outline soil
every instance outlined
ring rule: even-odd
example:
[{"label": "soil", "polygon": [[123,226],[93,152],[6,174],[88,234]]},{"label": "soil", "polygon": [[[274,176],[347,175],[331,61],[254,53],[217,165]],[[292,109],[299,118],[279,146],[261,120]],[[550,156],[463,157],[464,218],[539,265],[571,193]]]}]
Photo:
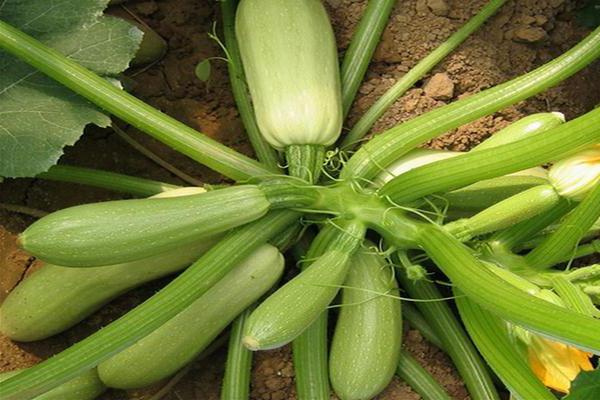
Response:
[{"label": "soil", "polygon": [[[431,109],[497,84],[539,66],[572,46],[588,32],[575,23],[574,12],[579,3],[568,0],[520,0],[508,2],[501,11],[426,77],[394,104],[375,126],[374,134]],[[149,67],[129,72],[126,83],[137,96],[196,129],[248,155],[252,154],[230,92],[225,64],[214,60],[210,80],[203,84],[194,75],[194,67],[200,60],[221,55],[219,47],[207,34],[219,18],[217,3],[192,0],[129,1],[126,7],[167,40],[169,49],[163,60]],[[348,127],[395,81],[480,9],[485,1],[443,0],[407,0],[397,4],[348,119]],[[553,89],[455,130],[429,143],[431,147],[465,151],[516,119],[531,113],[543,111],[561,111],[570,119],[600,104],[600,64],[596,63]],[[164,280],[138,289],[118,299],[91,317],[61,335],[37,343],[14,343],[0,336],[0,372],[30,366],[70,345],[113,320],[148,297],[164,284]],[[75,146],[66,150],[60,163],[98,168],[181,184],[182,182],[135,151],[112,131],[90,128]],[[33,179],[7,180],[0,185],[0,201],[47,212],[79,204],[127,197],[99,189]],[[15,246],[15,235],[35,220],[32,216],[0,209],[0,300],[40,263]],[[254,359],[251,399],[264,400],[295,399],[294,376],[289,347],[257,354]],[[168,399],[218,399],[226,350],[221,348],[207,358],[195,362],[163,398]],[[418,332],[408,329],[404,345],[444,386],[454,399],[468,399],[466,390],[447,357],[439,350],[425,341]],[[327,4],[342,53],[346,48],[367,0],[328,0]],[[213,183],[222,181],[222,177],[167,148],[154,140],[128,128],[128,132],[150,149],[180,169],[204,182]],[[377,399],[420,399],[406,384],[396,379]],[[155,388],[141,393],[109,392],[101,399],[148,399]]]}]

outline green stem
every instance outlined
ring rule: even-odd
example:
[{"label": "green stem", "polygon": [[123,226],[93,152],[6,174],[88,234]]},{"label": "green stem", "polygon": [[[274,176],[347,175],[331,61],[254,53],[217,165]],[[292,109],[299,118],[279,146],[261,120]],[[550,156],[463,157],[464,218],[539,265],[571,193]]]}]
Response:
[{"label": "green stem", "polygon": [[582,267],[575,269],[571,270],[565,274],[563,276],[570,281],[583,281],[588,280],[594,278],[600,277],[600,264],[595,264],[584,267]]},{"label": "green stem", "polygon": [[556,275],[552,280],[552,287],[564,303],[566,307],[578,313],[597,317],[600,315],[600,311],[595,307],[590,297],[583,292],[580,288],[569,280],[564,275]]},{"label": "green stem", "polygon": [[330,390],[328,368],[328,340],[327,336],[328,312],[326,309],[305,331],[292,342],[293,356],[297,397],[302,400],[328,400],[330,397]]},{"label": "green stem", "polygon": [[[417,302],[417,307],[439,338],[444,349],[452,359],[465,383],[472,399],[490,400],[499,398],[487,369],[462,327],[447,304],[441,300],[443,297],[434,284],[426,280],[412,281],[403,273],[399,273],[398,277],[403,287],[412,298],[421,299],[437,299],[438,301]],[[398,255],[403,266],[406,267],[412,264],[405,253],[399,251]]]},{"label": "green stem", "polygon": [[457,297],[456,302],[463,321],[477,347],[490,366],[512,393],[520,399],[555,400],[555,396],[550,393],[534,374],[522,355],[517,352],[514,343],[509,339],[505,323],[464,295],[460,291],[456,290]]},{"label": "green stem", "polygon": [[600,329],[600,321],[590,317],[576,313],[530,294],[512,285],[481,264],[473,255],[471,251],[442,229],[433,225],[422,226],[420,241],[422,247],[432,259],[461,291],[484,308],[504,319],[546,336],[595,353],[600,353],[600,338],[597,334]]},{"label": "green stem", "polygon": [[297,177],[310,183],[314,183],[318,182],[323,166],[325,154],[325,147],[321,145],[290,145],[285,148],[286,158],[288,165],[288,174],[291,176]]},{"label": "green stem", "polygon": [[226,50],[226,54],[228,59],[228,69],[230,81],[234,98],[243,123],[252,146],[259,161],[264,164],[267,168],[275,173],[280,172],[278,153],[268,144],[262,135],[257,125],[253,108],[246,82],[243,70],[241,58],[235,32],[235,16],[238,0],[222,0],[220,3],[223,22],[224,37]]},{"label": "green stem", "polygon": [[272,171],[264,167],[259,163],[198,132],[131,95],[51,48],[44,45],[32,37],[5,23],[0,20],[0,48],[28,63],[43,73],[54,79],[109,113],[118,117],[176,150],[220,173],[235,180],[244,180],[254,176],[273,175]]},{"label": "green stem", "polygon": [[537,247],[528,254],[525,258],[528,263],[532,268],[539,269],[545,269],[550,267],[562,260],[575,254],[578,243],[600,216],[600,184],[598,184],[584,199],[562,222],[559,228],[551,234]]},{"label": "green stem", "polygon": [[[330,389],[328,365],[328,311],[326,308],[309,327],[299,336],[292,343],[293,359],[297,397],[301,400],[328,400],[330,397]],[[302,258],[309,260],[313,259],[323,254],[326,250],[327,240],[313,242],[314,244],[306,251],[302,251]],[[305,270],[309,264],[303,262],[301,269]]]},{"label": "green stem", "polygon": [[245,322],[254,307],[248,307],[234,322],[231,331],[228,348],[227,358],[221,393],[221,400],[243,400],[249,398],[250,385],[252,362],[252,352],[244,347],[241,342]]},{"label": "green stem", "polygon": [[531,72],[505,83],[445,106],[433,110],[402,124],[396,126],[377,136],[358,150],[346,165],[341,176],[346,179],[371,179],[381,170],[417,146],[445,132],[534,95],[564,80],[595,60],[600,54],[600,28],[598,28],[576,46],[561,56]]},{"label": "green stem", "polygon": [[35,177],[49,180],[75,183],[98,187],[143,197],[147,197],[169,190],[179,188],[180,186],[165,183],[106,171],[72,166],[56,165],[49,170],[38,175]]},{"label": "green stem", "polygon": [[469,218],[455,221],[445,225],[445,229],[463,242],[469,241],[476,236],[510,227],[517,223],[547,211],[554,207],[560,202],[561,198],[551,185],[542,185],[527,190],[502,201],[488,208]]},{"label": "green stem", "polygon": [[[456,32],[449,37],[448,39],[415,65],[409,72],[404,75],[374,103],[355,125],[343,140],[340,147],[345,148],[354,145],[366,135],[373,125],[397,99],[401,96],[444,58],[457,47],[476,30],[505,3],[506,0],[492,0],[486,4],[477,15],[472,18]],[[369,4],[378,2],[372,0]]]},{"label": "green stem", "polygon": [[401,353],[400,360],[397,369],[397,375],[404,381],[414,390],[421,395],[423,400],[450,400],[451,398],[441,385],[437,382],[431,374],[425,370],[409,352],[403,349]]},{"label": "green stem", "polygon": [[441,341],[429,323],[425,319],[421,313],[409,302],[404,302],[402,306],[403,317],[406,319],[411,327],[419,331],[425,339],[435,346],[442,350],[444,349],[443,345]]},{"label": "green stem", "polygon": [[517,141],[439,161],[414,169],[393,179],[381,188],[379,192],[383,196],[387,196],[400,203],[406,203],[427,195],[455,190],[484,179],[492,178],[516,172],[562,158],[600,141],[600,108],[589,112],[578,118],[547,131],[537,132]]},{"label": "green stem", "polygon": [[159,292],[121,318],[55,356],[0,384],[0,391],[3,395],[3,400],[19,400],[30,399],[71,379],[125,348],[150,333],[191,304],[255,249],[283,230],[299,218],[299,214],[288,211],[272,212],[259,220],[233,231],[210,250],[190,267]]},{"label": "green stem", "polygon": [[362,81],[393,8],[397,0],[371,0],[368,3],[349,45],[344,57],[340,72],[341,78],[342,95],[343,115],[346,116],[353,102],[359,87]]}]

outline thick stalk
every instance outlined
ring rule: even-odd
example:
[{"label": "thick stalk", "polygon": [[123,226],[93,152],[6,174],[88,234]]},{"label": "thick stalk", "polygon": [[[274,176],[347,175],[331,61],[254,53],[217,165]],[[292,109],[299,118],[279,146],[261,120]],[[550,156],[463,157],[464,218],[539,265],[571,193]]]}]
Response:
[{"label": "thick stalk", "polygon": [[227,358],[221,393],[221,400],[243,400],[249,398],[252,361],[252,352],[244,347],[241,343],[245,321],[252,311],[253,307],[249,307],[233,322],[229,340]]},{"label": "thick stalk", "polygon": [[517,353],[515,345],[509,339],[505,323],[457,290],[457,297],[456,302],[463,321],[477,347],[490,366],[517,399],[527,400],[531,399],[542,400],[554,400],[555,396],[550,393],[534,374],[520,353]]},{"label": "thick stalk", "polygon": [[355,153],[342,172],[342,179],[371,179],[394,161],[417,146],[445,132],[534,95],[564,80],[595,60],[600,54],[600,28],[598,28],[576,46],[561,56],[533,71],[505,83],[445,106],[438,108],[388,130],[374,138]]},{"label": "thick stalk", "polygon": [[223,27],[229,77],[234,98],[248,137],[259,161],[264,164],[266,168],[276,173],[280,171],[278,154],[273,147],[268,144],[262,135],[257,125],[253,108],[245,78],[235,31],[235,12],[238,4],[238,0],[222,0],[220,3],[223,22]]},{"label": "thick stalk", "polygon": [[[373,104],[354,126],[341,143],[341,147],[345,148],[354,145],[366,135],[373,125],[385,112],[392,104],[444,58],[457,47],[476,30],[505,3],[506,0],[492,0],[484,6],[478,14],[472,18],[456,32],[453,34],[444,42],[420,61],[409,71],[404,75]],[[372,0],[369,4],[378,2]]]},{"label": "thick stalk", "polygon": [[3,400],[23,400],[30,399],[69,380],[129,346],[150,333],[191,304],[255,249],[283,230],[300,217],[298,213],[287,211],[279,211],[271,213],[260,220],[233,231],[204,255],[195,263],[154,296],[121,318],[55,356],[0,384],[0,391],[3,395]]},{"label": "thick stalk", "polygon": [[552,285],[555,292],[559,295],[565,306],[574,311],[579,313],[597,317],[600,316],[600,311],[594,305],[590,297],[583,292],[579,287],[562,275],[558,275],[552,278]]},{"label": "thick stalk", "polygon": [[[330,396],[330,389],[328,365],[328,311],[326,308],[307,329],[292,342],[293,359],[297,396],[299,400],[328,400]],[[323,254],[327,247],[329,240],[314,241],[311,247],[302,251],[302,258],[310,260]],[[303,262],[300,269],[305,270],[309,264]],[[332,230],[334,228],[330,226],[324,229]]]},{"label": "thick stalk", "polygon": [[450,400],[451,398],[441,385],[436,381],[432,375],[427,372],[409,352],[405,350],[402,350],[399,363],[397,369],[397,375],[404,381],[414,390],[421,395],[424,400]]},{"label": "thick stalk", "polygon": [[[484,400],[499,399],[486,366],[448,305],[442,300],[442,296],[434,284],[428,280],[414,281],[409,280],[404,273],[399,273],[398,277],[403,287],[412,298],[437,301],[416,302],[417,307],[437,334],[445,350],[451,358],[468,388],[471,398]],[[399,253],[401,262],[405,267],[412,263],[404,253]]]},{"label": "thick stalk", "polygon": [[288,174],[291,176],[297,177],[310,183],[314,183],[318,182],[323,167],[325,152],[325,147],[321,145],[311,145],[308,144],[304,145],[288,145],[285,150],[287,163],[288,163]]},{"label": "thick stalk", "polygon": [[481,262],[475,258],[470,249],[463,245],[446,232],[434,225],[428,225],[421,229],[420,243],[429,256],[461,291],[484,308],[501,318],[522,326],[534,332],[594,353],[600,353],[600,337],[596,334],[600,329],[600,321],[553,304],[521,290],[483,266]]},{"label": "thick stalk", "polygon": [[181,153],[234,180],[244,180],[254,176],[273,175],[272,171],[266,168],[259,163],[225,146],[152,107],[61,54],[55,50],[44,45],[32,37],[5,23],[0,20],[0,48],[28,63],[43,73],[54,79],[109,113],[125,121]]},{"label": "thick stalk", "polygon": [[600,141],[600,107],[584,115],[547,131],[537,132],[517,141],[439,161],[414,169],[393,179],[381,188],[379,192],[382,196],[387,196],[399,203],[406,203],[427,195],[454,190],[482,180],[496,177],[516,172],[565,157]]},{"label": "thick stalk", "polygon": [[330,390],[328,368],[328,340],[327,336],[328,312],[326,309],[305,331],[292,342],[293,354],[293,360],[295,371],[295,377],[297,396],[299,400],[328,400],[330,397]]},{"label": "thick stalk", "polygon": [[571,256],[576,252],[577,245],[582,238],[600,216],[600,184],[598,184],[584,199],[562,222],[558,229],[547,237],[543,242],[526,256],[526,260],[531,267],[539,270],[549,268],[561,260]]},{"label": "thick stalk", "polygon": [[397,0],[370,0],[353,35],[349,46],[344,56],[340,72],[342,91],[342,97],[343,115],[346,116],[353,102],[359,87],[363,79],[374,52],[380,39],[396,1]]},{"label": "thick stalk", "polygon": [[152,180],[135,177],[101,170],[71,166],[59,165],[55,165],[47,171],[35,176],[39,178],[56,181],[76,183],[81,184],[98,187],[142,197],[148,197],[169,190],[180,188],[180,186],[170,184]]}]

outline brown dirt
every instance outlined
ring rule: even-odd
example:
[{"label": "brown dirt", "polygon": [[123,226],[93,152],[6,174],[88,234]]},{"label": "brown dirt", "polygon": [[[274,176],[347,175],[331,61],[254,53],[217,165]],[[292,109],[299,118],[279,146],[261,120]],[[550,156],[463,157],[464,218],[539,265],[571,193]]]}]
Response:
[{"label": "brown dirt", "polygon": [[[494,18],[396,103],[375,126],[373,132],[378,132],[443,104],[489,87],[532,69],[564,51],[578,41],[587,32],[572,22],[576,1],[556,0],[520,0],[508,2]],[[194,76],[193,69],[197,62],[208,57],[220,55],[218,46],[206,35],[219,18],[214,2],[200,2],[196,0],[162,0],[158,1],[130,1],[128,7],[167,40],[170,49],[162,61],[146,69],[130,73],[127,82],[135,93],[153,105],[204,133],[251,156],[252,151],[244,135],[228,84],[225,66],[216,61],[209,84],[200,83]],[[483,5],[484,1],[434,0],[409,0],[398,2],[348,120],[348,127],[399,77],[461,25]],[[462,127],[430,143],[432,147],[464,150],[476,144],[507,124],[529,113],[552,110],[561,111],[570,119],[600,103],[600,82],[597,78],[600,68],[597,63],[561,85],[533,98]],[[18,344],[0,336],[0,372],[30,366],[73,343],[114,319],[152,294],[164,281],[151,284],[124,296],[64,334],[37,343]],[[111,131],[90,128],[81,141],[67,150],[62,163],[106,169],[176,183],[182,182],[134,151]],[[51,211],[77,204],[125,197],[104,190],[46,181],[22,179],[0,183],[0,202],[16,204],[46,211]],[[296,399],[289,348],[259,353],[255,357],[252,383],[252,400]],[[35,262],[15,245],[15,235],[33,221],[32,217],[0,210],[0,301]],[[225,354],[222,349],[208,358],[193,364],[189,371],[164,399],[217,399]],[[455,399],[468,399],[465,389],[446,356],[428,343],[414,330],[406,334],[406,346],[446,388]],[[341,52],[346,48],[367,0],[327,0]],[[166,148],[154,140],[129,129],[130,133],[152,150],[182,170],[206,182],[219,182],[222,178],[217,174]],[[445,74],[454,86],[450,100],[434,99],[422,88],[435,73]],[[419,399],[407,385],[396,379],[378,399]],[[104,395],[103,399],[147,399],[147,393],[126,393],[114,391]]]}]

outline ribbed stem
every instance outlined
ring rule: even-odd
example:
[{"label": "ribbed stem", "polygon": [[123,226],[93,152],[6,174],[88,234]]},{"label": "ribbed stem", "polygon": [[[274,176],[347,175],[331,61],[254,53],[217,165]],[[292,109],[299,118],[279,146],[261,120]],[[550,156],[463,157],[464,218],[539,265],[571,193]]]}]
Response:
[{"label": "ribbed stem", "polygon": [[243,335],[244,323],[254,307],[249,307],[233,322],[229,340],[227,358],[221,393],[221,400],[243,400],[249,398],[252,361],[252,352],[244,347],[241,342]]},{"label": "ribbed stem", "polygon": [[[504,4],[506,0],[492,0],[475,16],[472,18],[444,42],[420,61],[410,70],[404,75],[374,103],[354,126],[341,143],[341,147],[345,148],[355,144],[366,135],[373,125],[397,99],[401,96],[451,52],[455,49],[478,28]],[[369,6],[373,3],[384,3],[384,1],[370,1]]]},{"label": "ribbed stem", "polygon": [[291,176],[297,177],[310,183],[314,183],[318,181],[323,167],[325,151],[325,147],[321,145],[310,145],[290,145],[285,148],[286,159],[288,164],[288,174]]},{"label": "ribbed stem", "polygon": [[456,290],[456,302],[463,321],[477,347],[490,366],[508,388],[518,399],[529,400],[556,400],[555,396],[550,393],[534,374],[522,355],[517,352],[514,344],[509,339],[505,323],[495,316],[482,308],[458,290]]},{"label": "ribbed stem", "polygon": [[399,363],[397,369],[397,375],[422,397],[423,400],[450,400],[451,398],[441,385],[437,382],[431,374],[424,369],[410,353],[405,350],[402,350]]},{"label": "ribbed stem", "polygon": [[[358,150],[346,165],[341,176],[346,179],[371,179],[387,166],[417,146],[445,132],[534,95],[564,80],[595,60],[600,54],[600,28],[598,28],[576,46],[561,56],[531,72],[505,83],[445,106],[433,110],[392,128],[377,136]],[[478,165],[477,171],[486,168]]]},{"label": "ribbed stem", "polygon": [[328,369],[328,354],[327,350],[328,344],[327,332],[328,318],[328,311],[324,310],[321,314],[303,333],[292,342],[293,356],[293,360],[295,371],[296,392],[299,400],[328,400],[330,397],[330,393]]},{"label": "ribbed stem", "polygon": [[509,283],[484,266],[475,258],[470,249],[460,243],[446,232],[434,225],[429,225],[421,229],[420,243],[430,257],[460,290],[484,308],[501,318],[552,338],[595,353],[600,353],[600,338],[597,334],[600,329],[600,321],[590,317],[578,314],[527,293]]},{"label": "ribbed stem", "polygon": [[147,179],[140,178],[101,170],[71,166],[59,165],[55,165],[47,171],[35,176],[39,178],[56,181],[76,183],[103,188],[142,197],[148,197],[169,190],[180,188],[180,186]]},{"label": "ribbed stem", "polygon": [[343,60],[340,72],[342,95],[343,115],[346,116],[351,106],[371,60],[393,8],[397,0],[376,0],[374,1],[369,1],[352,38]]},{"label": "ribbed stem", "polygon": [[[446,302],[442,301],[443,297],[434,284],[428,280],[412,281],[403,273],[399,273],[398,277],[403,287],[412,298],[419,299],[433,300],[437,299],[438,301],[417,302],[416,306],[426,319],[440,340],[444,350],[448,353],[466,384],[472,399],[489,400],[499,398],[488,371],[483,361],[480,357],[460,324]],[[399,253],[400,261],[405,267],[411,265],[410,261],[404,253]]]},{"label": "ribbed stem", "polygon": [[[454,190],[482,180],[496,177],[516,172],[562,158],[600,141],[600,107],[582,116],[547,131],[537,132],[517,141],[439,161],[416,168],[391,180],[379,190],[380,194],[391,198],[400,203],[406,203],[427,195]],[[597,47],[600,48],[600,39]]]},{"label": "ribbed stem", "polygon": [[235,31],[235,16],[238,0],[220,0],[226,53],[228,60],[228,73],[234,98],[248,137],[259,161],[267,168],[275,173],[280,172],[279,162],[279,158],[275,149],[268,144],[262,135],[257,125],[253,108],[245,78],[240,54]]},{"label": "ribbed stem", "polygon": [[253,176],[273,175],[273,172],[255,161],[200,133],[129,94],[106,80],[24,33],[0,20],[0,47],[9,53],[21,59],[111,114],[118,117],[185,155],[234,180],[243,180]]},{"label": "ribbed stem", "polygon": [[[328,365],[328,311],[326,308],[305,331],[292,342],[293,360],[295,372],[295,381],[298,400],[328,400],[330,396],[330,387]],[[309,260],[313,259],[321,255],[326,251],[329,241],[333,239],[334,227],[330,226],[325,229],[333,232],[321,235],[318,241],[314,241],[308,250],[303,251],[302,258]],[[305,270],[310,264],[305,262],[301,264],[301,269]]]},{"label": "ribbed stem", "polygon": [[419,331],[424,338],[432,344],[440,349],[444,349],[443,345],[441,341],[433,329],[425,319],[421,313],[409,302],[404,302],[402,306],[403,308],[402,312],[404,317],[411,327]]},{"label": "ribbed stem", "polygon": [[561,275],[556,275],[552,280],[552,284],[553,288],[567,307],[572,310],[579,313],[596,317],[600,316],[600,312],[594,305],[589,296],[584,293],[581,289],[563,276]]},{"label": "ribbed stem", "polygon": [[556,231],[551,234],[537,247],[526,256],[526,260],[532,268],[539,269],[545,269],[550,267],[563,259],[575,254],[577,244],[600,216],[600,184],[598,184],[584,199],[564,220]]},{"label": "ribbed stem", "polygon": [[300,214],[288,211],[271,212],[260,220],[233,231],[204,255],[195,263],[154,296],[114,322],[55,356],[0,384],[0,391],[3,395],[3,400],[19,400],[30,399],[74,377],[134,343],[157,328],[187,307],[255,249],[298,219]]}]

